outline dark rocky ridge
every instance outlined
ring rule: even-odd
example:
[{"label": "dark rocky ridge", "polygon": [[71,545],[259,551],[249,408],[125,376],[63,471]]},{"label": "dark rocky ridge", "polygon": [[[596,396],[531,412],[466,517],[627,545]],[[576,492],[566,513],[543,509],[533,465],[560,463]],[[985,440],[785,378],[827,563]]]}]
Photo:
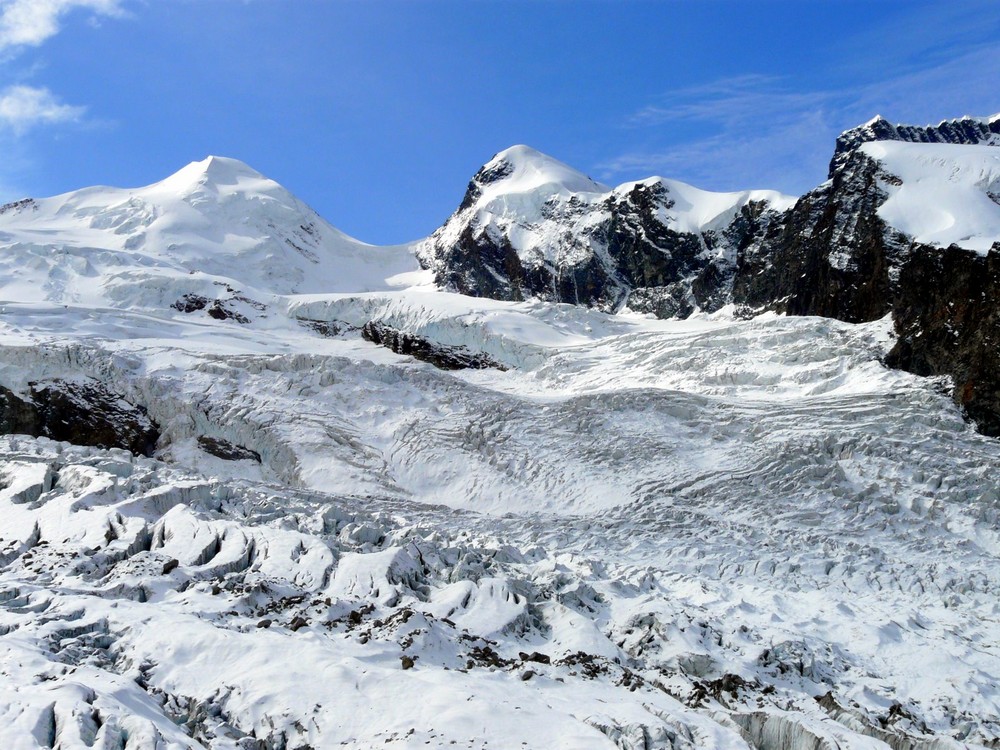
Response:
[{"label": "dark rocky ridge", "polygon": [[121,448],[138,455],[152,455],[159,437],[158,427],[147,415],[145,409],[128,403],[99,384],[91,382],[82,383],[59,380],[30,383],[28,396],[24,398],[0,385],[0,434],[24,434],[82,445],[104,448]]},{"label": "dark rocky ridge", "polygon": [[984,256],[953,246],[945,249],[925,247],[916,249],[903,269],[893,312],[898,341],[886,360],[889,365],[920,375],[950,375],[954,384],[953,396],[986,435],[1000,436],[1000,306],[1000,241]]},{"label": "dark rocky ridge", "polygon": [[898,275],[911,243],[907,237],[885,225],[875,212],[887,196],[878,182],[895,179],[881,172],[879,163],[858,150],[845,159],[831,181],[801,197],[789,211],[763,231],[738,257],[732,289],[733,299],[745,315],[766,309],[792,315],[815,315],[862,323],[880,318],[892,310]]}]

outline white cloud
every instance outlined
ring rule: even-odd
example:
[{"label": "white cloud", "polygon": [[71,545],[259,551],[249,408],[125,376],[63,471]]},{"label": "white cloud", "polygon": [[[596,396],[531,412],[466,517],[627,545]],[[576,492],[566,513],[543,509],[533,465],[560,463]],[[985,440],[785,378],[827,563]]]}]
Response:
[{"label": "white cloud", "polygon": [[64,104],[48,89],[21,85],[7,87],[0,94],[0,125],[12,130],[15,134],[20,134],[39,124],[51,124],[77,121],[84,113],[86,108]]},{"label": "white cloud", "polygon": [[84,9],[100,15],[121,15],[123,0],[0,0],[0,53],[7,53],[22,47],[38,46],[58,32],[61,17],[76,9]]}]

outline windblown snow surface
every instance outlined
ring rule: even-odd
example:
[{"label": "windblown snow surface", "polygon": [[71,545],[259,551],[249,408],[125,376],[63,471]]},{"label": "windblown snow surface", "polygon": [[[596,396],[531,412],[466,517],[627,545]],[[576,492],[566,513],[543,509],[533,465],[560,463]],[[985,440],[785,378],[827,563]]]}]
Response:
[{"label": "windblown snow surface", "polygon": [[[406,248],[370,248],[343,236],[276,185],[237,162],[213,158],[141,191],[95,189],[6,208],[0,219],[0,383],[18,393],[39,379],[92,380],[148,411],[163,432],[154,458],[15,435],[0,440],[0,748],[412,748],[922,750],[997,746],[1000,741],[1000,535],[998,531],[999,445],[966,425],[941,383],[886,369],[879,361],[891,341],[889,320],[857,326],[819,318],[703,316],[678,322],[609,315],[570,306],[471,299],[433,289]],[[372,320],[437,345],[487,355],[498,367],[448,371],[366,341],[358,330]],[[245,448],[235,461],[208,454],[201,437]]]}]

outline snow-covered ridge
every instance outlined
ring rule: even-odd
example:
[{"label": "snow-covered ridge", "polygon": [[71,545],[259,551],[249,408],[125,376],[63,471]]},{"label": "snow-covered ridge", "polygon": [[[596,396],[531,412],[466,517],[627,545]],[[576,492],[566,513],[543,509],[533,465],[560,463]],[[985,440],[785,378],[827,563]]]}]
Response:
[{"label": "snow-covered ridge", "polygon": [[796,199],[776,191],[754,190],[724,193],[705,191],[679,181],[656,177],[625,183],[613,188],[602,184],[554,158],[523,145],[516,145],[498,153],[477,172],[458,212],[428,240],[418,245],[418,251],[430,262],[433,245],[446,246],[458,242],[460,234],[471,226],[478,233],[509,237],[522,262],[534,265],[544,262],[558,263],[564,260],[566,237],[581,237],[606,218],[605,203],[624,200],[636,187],[659,188],[660,202],[658,217],[663,225],[677,232],[700,233],[724,228],[741,208],[751,201],[762,201],[778,211],[788,209]]},{"label": "snow-covered ridge", "polygon": [[903,124],[894,124],[879,114],[861,125],[843,132],[837,139],[834,156],[830,165],[830,177],[841,168],[851,153],[864,143],[876,141],[899,141],[917,143],[931,143],[961,145],[983,145],[1000,146],[1000,113],[987,117],[965,117],[942,121],[936,125],[918,126]]}]

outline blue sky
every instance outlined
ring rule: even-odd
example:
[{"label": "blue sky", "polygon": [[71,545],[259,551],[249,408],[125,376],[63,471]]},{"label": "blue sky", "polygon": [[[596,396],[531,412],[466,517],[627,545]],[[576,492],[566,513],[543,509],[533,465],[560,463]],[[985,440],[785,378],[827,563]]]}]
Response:
[{"label": "blue sky", "polygon": [[823,180],[836,133],[880,113],[892,120],[922,124],[956,116],[1000,113],[1000,4],[993,0],[945,3],[910,0],[759,2],[606,0],[337,2],[333,0],[0,0],[0,199],[52,194],[92,184],[138,186],[155,181],[210,153],[239,158],[285,185],[337,227],[363,240],[383,244],[415,239],[432,231],[456,208],[469,178],[493,153],[515,143],[528,143],[610,184],[660,174],[710,189],[774,188],[798,194]]}]

